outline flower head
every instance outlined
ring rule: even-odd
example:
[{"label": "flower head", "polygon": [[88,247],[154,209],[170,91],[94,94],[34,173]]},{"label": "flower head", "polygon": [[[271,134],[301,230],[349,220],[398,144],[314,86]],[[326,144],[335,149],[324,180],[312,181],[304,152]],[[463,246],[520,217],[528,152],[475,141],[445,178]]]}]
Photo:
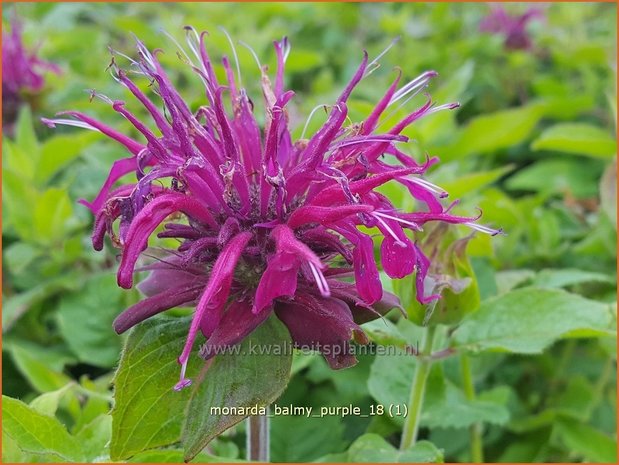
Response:
[{"label": "flower head", "polygon": [[[331,346],[324,354],[332,369],[346,367],[357,362],[348,349],[351,339],[363,344],[369,341],[359,325],[399,305],[397,297],[382,290],[370,228],[380,240],[381,264],[387,275],[397,279],[416,272],[417,298],[424,303],[439,297],[424,293],[424,280],[430,263],[410,236],[431,221],[465,224],[492,233],[497,232],[475,225],[476,218],[454,216],[441,203],[444,192],[421,177],[437,158],[428,158],[420,164],[397,147],[409,139],[400,133],[416,120],[440,110],[455,108],[457,104],[434,106],[430,99],[387,131],[380,131],[379,119],[387,109],[403,102],[422,91],[437,73],[430,71],[401,86],[400,72],[368,117],[358,124],[348,121],[347,102],[354,88],[376,65],[366,54],[346,87],[331,107],[325,123],[310,138],[293,141],[289,127],[287,106],[295,93],[284,88],[284,67],[290,49],[287,38],[274,43],[278,66],[272,84],[265,67],[261,67],[265,117],[263,130],[253,115],[254,107],[226,57],[222,59],[227,82],[219,83],[204,44],[205,36],[187,27],[188,52],[180,51],[202,82],[207,105],[192,111],[171,83],[156,56],[137,40],[138,60],[131,60],[134,74],[146,77],[163,103],[164,112],[143,93],[125,71],[113,61],[114,77],[146,108],[156,129],[147,126],[125,107],[125,103],[100,96],[142,133],[143,141],[137,141],[84,114],[73,111],[63,113],[71,118],[43,120],[49,125],[68,124],[102,132],[124,146],[129,155],[115,162],[97,198],[85,203],[96,216],[93,237],[94,249],[101,250],[106,232],[122,251],[117,284],[131,289],[138,260],[148,246],[149,239],[163,223],[157,237],[178,239],[180,245],[143,269],[152,271],[140,287],[146,298],[122,313],[113,323],[118,334],[156,314],[180,305],[195,305],[195,312],[179,362],[182,368],[178,390],[190,383],[183,374],[193,345],[200,332],[208,339],[201,352],[206,359],[215,354],[214,347],[238,343],[273,313],[286,325],[297,346]],[[389,182],[401,183],[422,207],[419,211],[403,212],[375,188]],[[117,180],[131,172],[136,182],[113,188]],[[231,107],[231,115],[226,109],[225,98]]]},{"label": "flower head", "polygon": [[22,39],[22,25],[15,14],[12,20],[10,33],[2,32],[2,63],[4,63],[2,74],[3,118],[4,124],[14,122],[19,107],[23,100],[24,94],[37,94],[43,90],[45,83],[43,72],[50,71],[59,74],[61,69],[56,65],[38,58],[35,51],[27,51]]},{"label": "flower head", "polygon": [[504,44],[507,49],[530,49],[532,44],[530,37],[526,29],[528,23],[532,20],[542,18],[543,14],[541,10],[537,8],[529,8],[526,12],[521,15],[511,15],[501,6],[493,6],[491,11],[480,23],[480,31],[490,33],[499,34],[505,37]]}]

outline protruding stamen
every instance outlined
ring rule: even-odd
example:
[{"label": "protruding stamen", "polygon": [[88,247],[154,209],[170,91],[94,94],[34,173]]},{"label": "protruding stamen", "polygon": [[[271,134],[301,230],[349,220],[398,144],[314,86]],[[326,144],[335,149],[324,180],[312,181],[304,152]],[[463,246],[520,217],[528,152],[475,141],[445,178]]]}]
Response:
[{"label": "protruding stamen", "polygon": [[503,234],[503,230],[502,228],[498,229],[494,229],[486,226],[480,225],[472,222],[468,222],[466,223],[461,223],[464,225],[469,227],[474,230],[476,230],[485,234],[490,234],[488,235],[495,236],[501,234]]},{"label": "protruding stamen", "polygon": [[326,280],[326,279],[320,269],[312,262],[308,262],[310,269],[319,289],[322,296],[325,297],[330,297],[331,293],[330,294],[330,289]]},{"label": "protruding stamen", "polygon": [[434,71],[427,71],[411,81],[395,92],[389,103],[389,106],[393,104],[410,93],[418,89],[420,89],[412,95],[416,95],[420,90],[424,88],[429,81],[434,77],[438,75],[438,73]]},{"label": "protruding stamen", "polygon": [[378,61],[400,40],[399,36],[392,40],[388,46],[376,57],[369,63],[364,74],[363,78],[369,76],[373,71],[379,67]]},{"label": "protruding stamen", "polygon": [[191,385],[192,381],[189,379],[185,377],[188,360],[188,358],[183,360],[182,361],[180,357],[178,360],[181,365],[181,369],[180,378],[179,382],[175,385],[173,389],[176,391],[180,391],[185,388]]},{"label": "protruding stamen", "polygon": [[431,108],[427,113],[427,115],[438,112],[444,110],[450,110],[455,109],[460,107],[460,103],[458,102],[451,102],[453,103],[449,103],[436,106]]},{"label": "protruding stamen", "polygon": [[394,216],[386,214],[382,212],[375,211],[371,213],[374,215],[378,215],[407,225],[418,231],[422,231],[423,229],[416,223]]},{"label": "protruding stamen", "polygon": [[239,40],[239,44],[248,49],[251,54],[256,62],[261,73],[263,69],[259,59],[256,53],[253,49],[253,48],[243,41]]},{"label": "protruding stamen", "polygon": [[398,245],[404,248],[408,247],[407,246],[395,233],[389,225],[379,216],[374,213],[378,213],[376,212],[371,212],[370,215],[374,217],[377,221],[379,221],[391,237],[395,240]]},{"label": "protruding stamen", "polygon": [[316,111],[317,112],[321,108],[325,110],[325,112],[327,111],[328,107],[328,105],[324,104],[320,104],[313,108],[309,115],[307,119],[300,137],[300,139],[304,139],[305,134],[308,128],[310,122]]},{"label": "protruding stamen", "polygon": [[419,185],[428,190],[434,193],[440,197],[438,198],[446,198],[449,194],[445,190],[438,186],[428,181],[421,178],[415,177],[409,177],[405,179],[407,179],[415,184]]},{"label": "protruding stamen", "polygon": [[233,41],[226,29],[220,26],[219,28],[225,35],[231,47],[237,71],[238,81],[238,86],[242,88],[242,82],[239,61],[235,46]]},{"label": "protruding stamen", "polygon": [[50,128],[55,128],[57,124],[77,127],[94,131],[99,132],[99,130],[87,123],[81,121],[66,119],[55,119],[41,118],[41,122],[45,124]]}]

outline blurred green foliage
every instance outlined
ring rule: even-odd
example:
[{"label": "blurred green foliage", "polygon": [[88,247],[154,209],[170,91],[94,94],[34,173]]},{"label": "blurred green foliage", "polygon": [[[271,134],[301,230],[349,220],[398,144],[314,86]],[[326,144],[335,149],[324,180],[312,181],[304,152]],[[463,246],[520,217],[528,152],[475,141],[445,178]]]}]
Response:
[{"label": "blurred green foliage", "polygon": [[[63,66],[62,76],[48,75],[46,91],[34,108],[21,108],[14,137],[3,139],[3,461],[105,461],[122,445],[112,432],[110,383],[123,343],[110,327],[114,316],[138,298],[137,292],[118,291],[114,281],[115,253],[111,246],[96,254],[89,245],[90,213],[75,200],[94,197],[112,161],[121,157],[117,146],[97,134],[72,128],[49,130],[38,119],[66,109],[83,110],[130,133],[134,130],[105,104],[89,101],[88,88],[118,100],[128,97],[105,71],[110,59],[106,46],[133,55],[132,32],[152,48],[163,47],[162,61],[193,107],[204,101],[198,81],[176,56],[173,42],[159,31],[163,29],[180,39],[184,24],[211,31],[206,44],[214,59],[233,53],[220,25],[235,39],[249,43],[266,65],[275,66],[271,42],[286,34],[294,45],[287,66],[287,86],[297,92],[290,115],[298,137],[309,113],[316,105],[331,103],[361,58],[362,48],[375,57],[397,36],[401,40],[381,60],[382,67],[361,84],[350,103],[350,119],[360,122],[394,76],[397,65],[407,80],[430,68],[440,73],[429,90],[437,103],[461,101],[460,110],[435,114],[407,129],[412,153],[438,155],[442,160],[429,177],[462,201],[454,210],[467,215],[480,206],[484,223],[502,227],[508,234],[494,238],[475,236],[468,244],[468,260],[460,270],[473,280],[481,305],[466,318],[442,319],[433,348],[446,356],[431,367],[421,421],[421,441],[411,450],[397,450],[403,418],[383,416],[309,419],[279,416],[272,420],[272,461],[470,461],[468,427],[481,423],[487,462],[616,461],[616,179],[616,4],[558,3],[544,5],[545,20],[531,23],[532,50],[505,50],[502,37],[480,33],[477,25],[490,8],[483,4],[318,4],[310,3],[214,4],[186,3],[36,3],[15,6],[25,25],[25,40],[45,58]],[[417,359],[405,356],[362,356],[356,368],[331,372],[319,356],[297,356],[293,362],[293,376],[279,403],[319,407],[354,404],[367,411],[373,405],[406,404]],[[141,438],[161,437],[154,450],[132,449],[132,461],[177,462],[183,459],[176,417],[139,423],[145,412],[137,411],[127,428],[139,428]],[[392,312],[387,320],[366,325],[373,342],[405,348],[420,339],[420,327]],[[222,434],[193,460],[201,462],[238,460],[244,455],[243,425]],[[259,69],[250,53],[239,44],[236,51],[244,85],[258,101]],[[476,398],[466,398],[455,353],[470,354]],[[389,184],[383,191],[404,209],[413,206],[401,190]],[[409,282],[384,282],[400,293],[406,309],[412,306]],[[165,396],[171,384],[161,378],[148,387],[149,396]],[[425,98],[421,96],[387,117],[396,120]],[[13,5],[3,4],[3,27],[8,24]],[[507,10],[523,13],[527,4],[511,4]],[[321,123],[318,115],[307,124],[310,132]]]}]

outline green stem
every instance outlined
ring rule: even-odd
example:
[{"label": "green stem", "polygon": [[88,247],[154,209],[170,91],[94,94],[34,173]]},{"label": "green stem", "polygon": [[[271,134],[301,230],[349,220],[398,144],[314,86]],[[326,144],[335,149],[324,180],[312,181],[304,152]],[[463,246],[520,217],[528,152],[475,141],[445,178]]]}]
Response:
[{"label": "green stem", "polygon": [[[478,422],[470,426],[470,447],[471,461],[474,463],[483,463],[484,459],[483,454],[482,429],[482,424]],[[464,352],[460,356],[460,363],[463,388],[467,400],[471,401],[475,400],[476,397],[469,357]]]},{"label": "green stem", "polygon": [[408,405],[408,415],[405,422],[401,440],[400,449],[404,450],[413,446],[417,439],[419,424],[427,380],[432,363],[432,359],[426,356],[431,355],[434,336],[436,330],[436,326],[432,326],[425,329],[421,352],[417,360],[417,365],[412,383],[410,397]]}]

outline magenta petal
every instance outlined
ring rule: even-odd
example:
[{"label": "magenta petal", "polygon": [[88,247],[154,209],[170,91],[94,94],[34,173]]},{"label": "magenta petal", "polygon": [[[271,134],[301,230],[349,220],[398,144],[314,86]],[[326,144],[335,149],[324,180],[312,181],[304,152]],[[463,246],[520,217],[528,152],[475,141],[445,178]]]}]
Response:
[{"label": "magenta petal", "polygon": [[354,244],[353,255],[355,282],[360,295],[366,303],[371,304],[379,300],[383,293],[378,270],[374,259],[373,242],[371,237],[358,231],[355,227],[349,227],[338,229],[348,240]]},{"label": "magenta petal", "polygon": [[113,325],[114,330],[119,334],[121,334],[137,324],[155,315],[172,308],[188,304],[196,300],[200,294],[202,286],[185,286],[172,288],[143,300],[125,310],[114,320]]},{"label": "magenta petal", "polygon": [[232,346],[241,341],[270,316],[271,311],[266,311],[255,314],[252,310],[251,304],[247,302],[233,301],[224,312],[219,324],[212,333],[205,344],[201,347],[200,354],[203,358],[207,360],[226,348]]},{"label": "magenta petal", "polygon": [[301,263],[300,259],[296,255],[285,252],[280,252],[271,257],[268,262],[267,267],[260,280],[258,287],[256,291],[254,304],[252,310],[255,313],[259,313],[265,308],[271,305],[275,298],[285,296],[293,296],[297,288],[297,276]]},{"label": "magenta petal", "polygon": [[361,205],[350,205],[334,207],[310,206],[305,206],[295,210],[288,220],[288,226],[293,229],[311,223],[318,223],[324,225],[332,224],[354,214],[361,213],[368,213],[374,209],[371,205],[359,204]]},{"label": "magenta petal", "polygon": [[410,240],[406,237],[399,241],[388,235],[384,237],[381,246],[381,259],[384,270],[389,277],[399,279],[403,278],[413,272],[416,259],[415,250]]},{"label": "magenta petal", "polygon": [[[242,232],[230,240],[224,247],[214,264],[211,271],[207,285],[197,305],[184,348],[179,360],[180,364],[185,367],[199,328],[214,328],[218,325],[221,315],[220,311],[228,297],[236,266],[245,248],[252,237],[250,232]],[[208,310],[215,308],[215,312],[209,313]]]},{"label": "magenta petal", "polygon": [[145,148],[145,146],[127,136],[122,134],[108,126],[80,112],[74,111],[59,112],[58,115],[70,115],[93,127],[102,133],[122,144],[134,155],[138,155],[139,152]]},{"label": "magenta petal", "polygon": [[196,219],[211,225],[216,225],[209,211],[202,206],[195,200],[185,195],[173,193],[167,193],[159,196],[150,202],[135,216],[127,232],[121,262],[118,271],[118,285],[124,288],[130,288],[134,282],[132,276],[136,261],[141,253],[147,246],[148,238],[162,221],[172,213],[180,211]]},{"label": "magenta petal", "polygon": [[305,244],[296,238],[293,231],[286,225],[278,225],[273,230],[271,234],[276,243],[277,251],[280,252],[288,252],[296,255],[314,264],[319,268],[323,268],[324,266],[321,261],[311,249]]},{"label": "magenta petal", "polygon": [[331,368],[336,369],[346,368],[354,365],[357,361],[354,355],[350,353],[350,340],[354,339],[361,343],[368,343],[367,338],[360,327],[353,320],[351,312],[347,304],[340,300],[332,298],[326,298],[304,294],[298,294],[293,301],[280,302],[275,306],[275,311],[279,319],[286,325],[297,348],[306,348],[320,350]]},{"label": "magenta petal", "polygon": [[205,285],[205,277],[202,275],[197,275],[179,268],[169,267],[167,268],[159,268],[153,269],[147,278],[138,284],[137,288],[145,295],[149,297],[156,295],[164,291],[180,287],[184,287],[195,286],[199,284]]}]

